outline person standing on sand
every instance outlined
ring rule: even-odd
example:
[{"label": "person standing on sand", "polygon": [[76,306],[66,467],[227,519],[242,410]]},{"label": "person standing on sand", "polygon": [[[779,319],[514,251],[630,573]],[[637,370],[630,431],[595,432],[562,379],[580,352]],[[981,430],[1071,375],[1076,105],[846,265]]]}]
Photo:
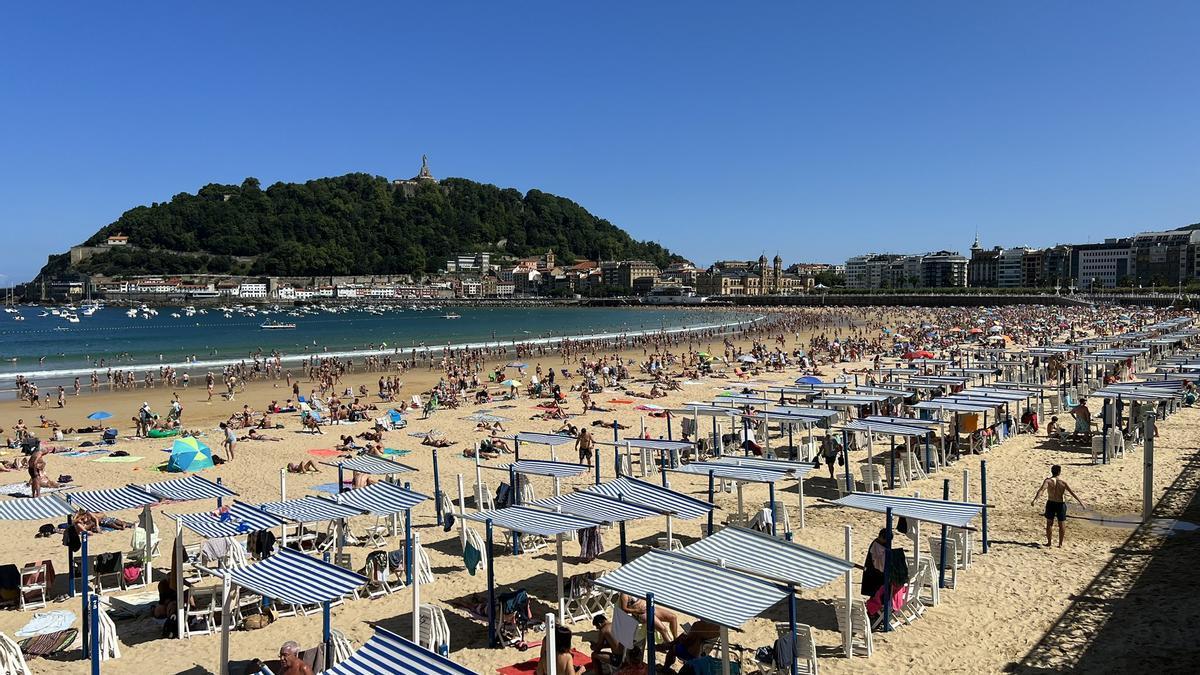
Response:
[{"label": "person standing on sand", "polygon": [[212,373],[210,371],[206,376],[206,384],[208,396],[207,401],[211,402],[214,392],[214,387],[215,379]]},{"label": "person standing on sand", "polygon": [[222,446],[225,450],[228,460],[231,461],[234,459],[234,452],[237,441],[237,436],[233,429],[225,421],[219,425],[223,432],[224,437],[222,442]]},{"label": "person standing on sand", "polygon": [[1075,494],[1066,481],[1060,478],[1061,466],[1054,464],[1051,468],[1051,476],[1043,481],[1030,505],[1035,505],[1043,492],[1047,492],[1047,500],[1045,508],[1047,547],[1052,547],[1052,532],[1054,521],[1058,521],[1058,546],[1062,548],[1065,531],[1066,507],[1064,498],[1066,493],[1071,495],[1079,504],[1081,508],[1086,508],[1080,498]]}]

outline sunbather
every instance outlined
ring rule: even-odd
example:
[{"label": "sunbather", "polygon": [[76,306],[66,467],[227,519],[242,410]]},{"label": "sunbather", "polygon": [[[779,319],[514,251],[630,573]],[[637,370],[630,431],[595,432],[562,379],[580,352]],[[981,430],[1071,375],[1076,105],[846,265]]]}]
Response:
[{"label": "sunbather", "polygon": [[248,441],[281,441],[282,439],[278,437],[269,436],[259,433],[255,428],[251,428],[246,436],[240,437],[239,440]]},{"label": "sunbather", "polygon": [[[655,610],[654,628],[664,643],[672,642],[680,634],[679,619],[672,611],[658,605]],[[622,593],[619,597],[618,607],[644,625],[647,620],[647,608],[645,600],[633,597]]]},{"label": "sunbather", "polygon": [[689,627],[686,633],[677,637],[669,646],[668,654],[664,661],[664,667],[669,667],[678,659],[685,663],[704,654],[704,645],[720,637],[720,626],[703,620],[698,620]]},{"label": "sunbather", "polygon": [[291,641],[287,641],[280,647],[279,656],[281,665],[283,669],[281,675],[313,675],[313,671],[300,657],[300,648],[297,642]]},{"label": "sunbather", "polygon": [[430,433],[425,435],[422,441],[421,440],[422,445],[426,445],[436,447],[449,447],[454,443],[444,438],[434,437],[432,433]]},{"label": "sunbather", "polygon": [[93,513],[80,509],[73,518],[74,525],[79,532],[100,533],[102,529],[121,530],[135,527],[135,523],[120,520],[102,513]]},{"label": "sunbather", "polygon": [[319,473],[319,470],[311,459],[304,462],[292,463],[287,464],[287,471],[290,473],[302,474],[307,473]]},{"label": "sunbather", "polygon": [[601,664],[608,663],[614,668],[619,668],[622,664],[626,655],[626,650],[614,634],[612,623],[604,614],[594,617],[593,622],[597,635],[596,640],[590,642],[591,648],[591,658],[596,667],[596,672],[603,674],[605,671]]}]

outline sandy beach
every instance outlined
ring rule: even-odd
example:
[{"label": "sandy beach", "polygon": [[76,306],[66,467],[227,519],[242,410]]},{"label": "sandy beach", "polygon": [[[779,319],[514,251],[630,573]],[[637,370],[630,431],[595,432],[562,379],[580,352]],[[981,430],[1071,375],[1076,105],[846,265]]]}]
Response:
[{"label": "sandy beach", "polygon": [[[1137,451],[1107,465],[1093,465],[1085,449],[1048,443],[1044,435],[1014,436],[986,454],[966,456],[949,469],[912,485],[903,492],[940,497],[944,480],[949,480],[951,499],[962,499],[965,477],[971,501],[979,499],[980,461],[988,462],[991,546],[923,618],[896,632],[875,634],[873,658],[843,659],[832,602],[843,594],[841,581],[800,596],[798,622],[811,626],[823,672],[1044,672],[1079,668],[1081,651],[1068,645],[1041,645],[1091,586],[1136,533],[1140,545],[1154,551],[1169,538],[1072,518],[1065,547],[1045,549],[1041,506],[1029,503],[1051,464],[1063,464],[1065,477],[1092,512],[1133,517],[1140,510],[1141,456]],[[465,572],[456,528],[447,533],[435,525],[433,503],[428,501],[414,512],[414,525],[430,558],[437,581],[421,589],[422,602],[443,607],[452,633],[450,657],[481,674],[535,657],[537,652],[486,648],[487,627],[457,607],[459,601],[486,591],[486,575]],[[442,489],[456,497],[455,476],[462,475],[469,496],[474,486],[474,461],[461,453],[484,437],[465,416],[481,407],[507,418],[507,431],[554,431],[561,422],[530,419],[537,401],[521,398],[513,402],[438,411],[427,420],[413,413],[405,430],[387,433],[384,446],[412,451],[398,460],[420,470],[403,476],[418,491],[433,495],[432,452],[411,434],[437,430],[456,443],[439,451]],[[280,499],[280,468],[291,462],[324,459],[308,451],[332,448],[339,434],[368,430],[370,422],[325,427],[323,436],[303,432],[295,415],[278,415],[285,428],[268,432],[282,441],[240,442],[235,461],[203,472],[206,479],[219,477],[248,503]],[[118,624],[123,657],[104,664],[104,673],[218,673],[219,636],[202,636],[183,641],[158,639],[159,625],[149,618]],[[883,523],[882,516],[820,503],[838,494],[822,468],[804,482],[808,504],[805,529],[795,529],[794,540],[834,555],[844,555],[845,525],[852,526],[852,561],[861,564],[869,543]],[[120,464],[49,455],[48,475],[70,474],[81,488],[92,489],[163,480],[172,476],[158,471],[170,441],[123,438],[115,447],[143,460]],[[1162,497],[1193,467],[1200,440],[1200,411],[1186,408],[1161,424],[1155,459],[1155,499]],[[186,427],[206,429],[205,442],[218,449],[217,423],[248,403],[255,408],[290,397],[282,382],[253,382],[232,401],[207,401],[202,382],[196,377],[190,390],[179,390]],[[1178,665],[1154,656],[1151,647],[1168,632],[1183,632],[1189,606],[1164,600],[1145,609],[1155,621],[1128,621],[1115,639],[1130,658],[1162,672]],[[375,625],[410,634],[411,595],[402,591],[382,599],[352,601],[334,610],[333,625],[360,646]],[[43,411],[64,426],[82,426],[89,411],[110,409],[123,434],[133,431],[129,418],[143,400],[165,412],[172,391],[160,388],[70,397],[66,409]],[[234,661],[274,657],[282,641],[295,640],[307,648],[320,640],[321,620],[318,615],[283,618],[261,630],[232,632],[231,654]],[[535,601],[535,614],[544,614],[555,602],[553,548],[532,554],[496,557],[497,589],[524,587]],[[39,522],[3,522],[4,563],[48,559],[61,569],[66,559],[58,537],[34,539]],[[617,400],[626,398],[608,389],[595,400],[612,412],[584,414],[571,420],[576,425],[615,419],[635,433],[643,423],[655,438],[666,433],[665,421]],[[732,636],[733,643],[753,649],[774,641],[773,621],[787,621],[786,605],[779,605]],[[577,545],[567,544],[565,574],[609,571],[619,565],[615,530],[605,532],[605,555],[585,565],[576,561]],[[738,380],[704,379],[652,402],[667,407],[710,397]],[[160,571],[168,566],[174,525],[162,512],[194,512],[213,508],[208,502],[156,507],[164,555],[154,562]],[[309,488],[336,480],[336,469],[321,464],[319,475],[287,475],[287,498],[316,493]],[[632,559],[664,533],[661,518],[629,524]],[[82,673],[88,668],[74,650],[63,660],[38,660],[31,665],[35,673]],[[32,426],[39,413],[13,401],[0,404],[0,426],[8,428],[20,417]],[[428,389],[441,374],[422,368],[404,374],[404,396]],[[129,534],[114,532],[92,537],[91,552],[129,550]],[[671,488],[705,499],[706,481],[673,473]],[[0,611],[0,631],[11,634],[29,621],[34,612]],[[703,521],[676,522],[675,533],[686,544],[700,537]],[[790,480],[780,494],[794,525],[798,523],[796,486]],[[753,376],[755,383],[787,383],[797,376],[792,370]],[[734,494],[717,494],[718,522],[737,507]],[[746,503],[758,505],[767,500],[765,486],[748,485]],[[561,356],[528,357],[529,366],[563,367]],[[357,372],[345,384],[373,386],[380,373]],[[603,479],[614,478],[610,450],[600,448]],[[591,473],[562,483],[564,493],[591,484]],[[551,479],[532,478],[537,496],[552,495]],[[523,447],[523,458],[549,458],[548,449]],[[356,565],[362,564],[369,549],[350,546]],[[49,606],[79,612],[78,598]],[[373,517],[351,522],[353,533],[373,523]],[[599,441],[612,438],[608,429],[596,429]],[[12,472],[7,483],[21,480],[25,472]],[[838,364],[853,371],[868,362]],[[720,354],[721,343],[700,346]],[[491,473],[489,485],[494,491],[499,474]],[[855,453],[851,462],[865,461],[865,453]],[[572,393],[569,407],[580,410]],[[65,446],[82,438],[68,435]],[[577,636],[575,648],[588,650]],[[641,359],[640,349],[627,357]]]}]

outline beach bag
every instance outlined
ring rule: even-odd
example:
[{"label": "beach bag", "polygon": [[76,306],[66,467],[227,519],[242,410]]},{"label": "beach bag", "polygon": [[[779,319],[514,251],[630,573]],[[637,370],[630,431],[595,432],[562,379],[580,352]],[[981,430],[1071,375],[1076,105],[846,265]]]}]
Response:
[{"label": "beach bag", "polygon": [[131,564],[123,568],[123,577],[126,583],[129,584],[135,583],[140,580],[142,573],[142,569],[141,565]]},{"label": "beach bag", "polygon": [[272,623],[273,619],[269,610],[263,613],[249,615],[244,618],[242,626],[244,630],[255,630],[264,628]]}]

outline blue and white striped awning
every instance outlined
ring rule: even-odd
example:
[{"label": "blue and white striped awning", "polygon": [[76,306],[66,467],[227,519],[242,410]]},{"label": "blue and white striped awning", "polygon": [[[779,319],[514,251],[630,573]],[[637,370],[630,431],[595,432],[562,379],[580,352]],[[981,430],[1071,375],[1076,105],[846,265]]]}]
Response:
[{"label": "blue and white striped awning", "polygon": [[653,593],[655,603],[728,628],[737,629],[787,597],[788,593],[775,584],[686,555],[651,549],[636,560],[598,578],[595,582],[604,587],[639,598],[645,598],[648,593]]},{"label": "blue and white striped awning", "polygon": [[233,583],[260,594],[266,598],[278,599],[285,603],[297,605],[314,604],[341,598],[367,583],[366,577],[289,548],[284,547],[266,559],[241,568],[224,572]]},{"label": "blue and white striped awning", "polygon": [[57,495],[51,494],[32,498],[17,497],[0,500],[0,521],[31,520],[59,520],[74,513],[75,509]]},{"label": "blue and white striped awning", "polygon": [[600,521],[590,520],[573,515],[556,513],[529,507],[516,506],[507,508],[478,512],[463,513],[464,518],[480,522],[492,521],[493,525],[521,533],[545,536],[551,536],[593,527],[603,523]]},{"label": "blue and white striped awning", "polygon": [[688,402],[683,404],[683,407],[670,409],[671,414],[684,415],[724,417],[728,417],[736,414],[736,410],[726,406],[718,406],[702,402]]},{"label": "blue and white striped awning", "polygon": [[714,506],[704,501],[659,485],[627,477],[620,477],[613,480],[588,487],[587,491],[621,499],[658,510],[686,520],[690,520],[707,516]]},{"label": "blue and white striped awning", "polygon": [[373,475],[387,475],[417,471],[417,469],[401,463],[390,460],[369,455],[359,455],[352,458],[338,461],[329,465],[342,467],[343,469]]},{"label": "blue and white striped awning", "polygon": [[768,405],[778,402],[774,399],[729,393],[719,394],[712,400],[712,404],[718,406],[725,405],[748,406],[755,406]]},{"label": "blue and white striped awning", "polygon": [[892,508],[893,515],[933,523],[968,529],[976,529],[969,523],[982,512],[983,505],[979,504],[863,493],[852,493],[830,503],[881,513],[885,513],[888,508]]},{"label": "blue and white striped awning", "polygon": [[217,515],[214,511],[170,516],[181,522],[184,527],[206,538],[217,538],[230,537],[274,528],[286,524],[285,520],[251,505],[235,500],[222,515]]},{"label": "blue and white striped awning", "polygon": [[693,442],[661,439],[624,438],[621,442],[633,448],[646,449],[663,451],[692,449],[694,446]]},{"label": "blue and white striped awning", "polygon": [[936,399],[928,401],[922,401],[911,406],[915,409],[926,410],[943,410],[958,413],[967,413],[990,412],[995,409],[990,405],[972,404],[943,399]]},{"label": "blue and white striped awning", "polygon": [[713,462],[693,462],[668,471],[708,477],[711,473],[714,478],[750,482],[771,483],[788,478],[786,473],[778,470]]},{"label": "blue and white striped awning", "polygon": [[911,427],[931,432],[941,427],[945,422],[934,420],[926,420],[917,418],[913,418],[882,416],[870,416],[862,419],[863,421],[872,422],[879,422]]},{"label": "blue and white striped awning", "polygon": [[64,495],[69,503],[76,508],[82,508],[92,512],[104,512],[138,508],[159,503],[161,499],[136,487],[129,486],[121,488],[74,492]]},{"label": "blue and white striped awning", "polygon": [[816,400],[816,403],[822,405],[855,406],[859,406],[885,402],[890,397],[886,396],[866,394],[858,395],[849,394],[845,395],[826,395]]},{"label": "blue and white striped awning", "polygon": [[391,483],[383,482],[378,482],[371,485],[336,494],[335,499],[340,503],[364,510],[374,515],[380,516],[398,513],[411,509],[430,497]]},{"label": "blue and white striped awning", "polygon": [[477,673],[433,652],[429,651],[394,633],[376,626],[374,636],[348,658],[329,669],[322,671],[324,675],[473,675]]},{"label": "blue and white striped awning", "polygon": [[806,590],[819,588],[840,577],[853,568],[853,564],[841,558],[799,544],[741,527],[728,527],[683,548],[682,553],[714,562],[724,560],[727,567],[778,582],[795,585]]},{"label": "blue and white striped awning", "polygon": [[892,436],[926,436],[929,431],[913,426],[895,424],[886,422],[870,421],[862,419],[848,421],[842,428],[851,431],[860,431]]},{"label": "blue and white striped awning", "polygon": [[810,417],[817,420],[822,420],[839,417],[840,413],[834,410],[804,406],[785,406],[781,405],[761,412],[772,414],[782,413],[786,414]]},{"label": "blue and white striped awning", "polygon": [[522,459],[507,465],[496,467],[507,471],[510,466],[516,473],[564,478],[578,476],[590,470],[587,465],[573,463],[543,460],[532,460]]},{"label": "blue and white striped awning", "polygon": [[616,523],[644,518],[662,516],[664,512],[633,502],[607,496],[596,492],[580,491],[535,501],[530,504],[553,510],[560,508],[562,512],[606,523]]},{"label": "blue and white striped awning", "polygon": [[788,473],[790,478],[802,478],[816,467],[810,462],[798,462],[776,459],[766,459],[754,457],[742,457],[731,455],[724,455],[707,462],[712,463],[755,468]]},{"label": "blue and white striped awning", "polygon": [[522,443],[532,443],[545,445],[553,447],[560,445],[575,443],[576,438],[568,435],[531,432],[518,432],[512,439]]},{"label": "blue and white striped awning", "polygon": [[188,501],[208,499],[213,499],[238,496],[236,493],[222,485],[208,480],[198,475],[190,475],[186,477],[150,484],[134,486],[144,491],[163,499],[178,501]]},{"label": "blue and white striped awning", "polygon": [[285,519],[301,523],[307,523],[337,520],[364,515],[365,511],[356,507],[343,504],[332,500],[310,496],[282,501],[259,504],[257,508]]}]

